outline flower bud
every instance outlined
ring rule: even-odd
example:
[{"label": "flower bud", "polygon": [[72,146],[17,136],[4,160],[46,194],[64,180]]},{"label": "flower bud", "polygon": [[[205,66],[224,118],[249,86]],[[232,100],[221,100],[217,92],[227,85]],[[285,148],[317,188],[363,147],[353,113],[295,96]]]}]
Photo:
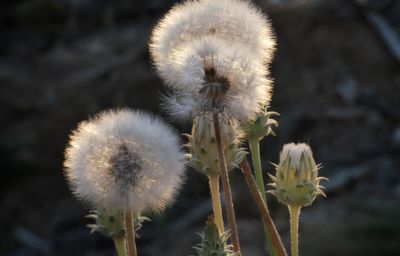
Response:
[{"label": "flower bud", "polygon": [[[189,165],[196,170],[208,176],[219,175],[219,164],[218,151],[214,127],[213,124],[213,118],[212,113],[207,112],[195,117],[194,120],[191,135],[187,135],[189,142],[186,146],[190,149],[189,161]],[[240,134],[238,130],[236,121],[233,120],[226,117],[220,117],[220,123],[221,137],[223,144],[228,170],[231,170],[237,167],[243,159],[246,153],[243,149],[238,147],[239,143]]]},{"label": "flower bud", "polygon": [[88,224],[87,227],[91,229],[91,233],[95,232],[99,232],[108,237],[113,238],[124,236],[125,232],[124,227],[123,215],[122,211],[118,210],[114,211],[112,210],[108,210],[104,208],[100,208],[97,210],[93,211],[85,217],[95,220],[97,224]]},{"label": "flower bud", "polygon": [[[124,216],[122,211],[120,210],[101,208],[96,209],[98,210],[92,210],[86,217],[95,221],[95,224],[88,224],[87,227],[92,231],[90,233],[99,232],[108,237],[112,238],[112,239],[125,236],[125,231]],[[146,217],[141,215],[139,213],[134,216],[133,222],[136,231],[141,229],[143,221],[150,221],[150,219]],[[136,234],[137,238],[139,236]]]},{"label": "flower bud", "polygon": [[309,146],[303,143],[299,144],[290,143],[285,145],[280,155],[280,161],[278,165],[275,165],[276,169],[276,176],[269,175],[274,182],[268,185],[274,186],[275,190],[267,191],[276,196],[279,201],[289,206],[294,206],[301,207],[310,205],[318,195],[326,196],[322,189],[325,188],[319,185],[321,180],[328,179],[324,177],[318,177],[318,171],[321,167],[321,165],[315,163],[312,152]]},{"label": "flower bud", "polygon": [[275,136],[275,134],[272,128],[278,126],[278,122],[270,117],[276,115],[280,116],[279,115],[279,113],[275,112],[269,112],[266,110],[257,114],[255,119],[246,121],[242,126],[246,136],[248,140],[253,140],[251,139],[258,140],[258,141],[271,134]]},{"label": "flower bud", "polygon": [[232,250],[232,245],[227,245],[227,241],[229,237],[229,233],[225,232],[221,234],[220,233],[217,226],[214,221],[213,217],[209,217],[206,223],[205,229],[201,235],[202,237],[202,243],[194,247],[196,251],[198,256],[211,256],[209,255],[218,256],[234,256],[238,255]]}]

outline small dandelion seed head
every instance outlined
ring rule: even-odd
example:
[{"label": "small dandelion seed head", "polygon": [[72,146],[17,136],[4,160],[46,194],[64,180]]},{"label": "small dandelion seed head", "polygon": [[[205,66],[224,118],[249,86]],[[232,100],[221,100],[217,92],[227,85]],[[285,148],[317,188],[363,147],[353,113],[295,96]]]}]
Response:
[{"label": "small dandelion seed head", "polygon": [[103,207],[107,209],[118,209],[123,210],[128,208],[138,212],[145,211],[158,211],[163,209],[167,204],[173,200],[182,181],[183,171],[183,155],[179,149],[179,141],[175,132],[161,120],[143,112],[126,110],[104,112],[89,121],[82,122],[72,134],[65,154],[65,174],[73,191],[79,199],[87,201],[97,207]]},{"label": "small dandelion seed head", "polygon": [[318,172],[321,166],[316,164],[310,147],[306,143],[293,144],[295,143],[285,144],[280,155],[280,161],[278,165],[276,165],[276,176],[270,176],[274,183],[270,184],[276,189],[268,191],[277,197],[280,202],[290,206],[297,206],[301,207],[310,205],[319,194],[325,196],[321,186],[319,185],[320,181],[327,178],[322,177],[318,177]]}]

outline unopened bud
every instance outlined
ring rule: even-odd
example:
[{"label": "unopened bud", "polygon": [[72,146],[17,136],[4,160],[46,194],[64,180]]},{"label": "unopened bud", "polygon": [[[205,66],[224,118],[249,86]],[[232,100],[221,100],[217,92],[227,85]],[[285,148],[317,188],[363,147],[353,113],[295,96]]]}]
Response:
[{"label": "unopened bud", "polygon": [[[192,134],[187,136],[190,142],[186,145],[190,150],[189,161],[189,165],[196,170],[208,176],[219,175],[219,163],[217,143],[213,122],[213,118],[212,113],[207,112],[195,117],[193,123]],[[221,136],[228,170],[231,170],[238,167],[238,166],[245,156],[246,152],[238,146],[238,142],[240,135],[238,131],[237,124],[234,120],[226,117],[220,117],[220,126]]]},{"label": "unopened bud", "polygon": [[107,210],[104,208],[93,211],[85,217],[95,220],[97,222],[94,224],[88,224],[87,227],[91,229],[91,232],[99,232],[108,237],[113,238],[119,237],[125,234],[124,226],[123,215],[122,211],[116,210],[117,211]]},{"label": "unopened bud", "polygon": [[225,232],[221,234],[220,233],[217,226],[214,221],[213,217],[211,216],[206,223],[205,229],[202,234],[202,243],[194,247],[196,251],[198,256],[234,256],[238,255],[231,249],[233,249],[232,245],[227,245],[227,241],[229,237],[229,233]]},{"label": "unopened bud", "polygon": [[299,144],[290,143],[285,145],[280,155],[280,161],[278,165],[275,165],[276,169],[276,176],[269,175],[274,183],[269,184],[276,189],[268,191],[268,192],[276,196],[279,201],[289,206],[296,206],[301,207],[310,205],[318,195],[326,196],[322,189],[325,188],[319,185],[321,180],[328,180],[324,177],[318,177],[318,172],[321,167],[321,164],[316,164],[311,150],[308,145],[303,143]]},{"label": "unopened bud", "polygon": [[278,122],[270,117],[277,115],[279,116],[279,113],[275,112],[269,112],[266,110],[262,112],[261,112],[256,115],[256,119],[247,121],[242,125],[246,136],[248,140],[254,139],[256,140],[260,140],[269,135],[275,135],[273,128],[277,127],[278,126]]}]

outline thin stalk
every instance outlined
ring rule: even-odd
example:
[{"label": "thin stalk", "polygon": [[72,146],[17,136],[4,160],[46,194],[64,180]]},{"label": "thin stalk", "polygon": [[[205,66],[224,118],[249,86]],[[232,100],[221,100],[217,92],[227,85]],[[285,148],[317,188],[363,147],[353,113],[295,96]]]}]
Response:
[{"label": "thin stalk", "polygon": [[130,209],[129,209],[125,211],[125,222],[126,234],[128,249],[128,255],[131,256],[137,256],[137,252],[135,238],[135,231],[133,223],[132,214]]},{"label": "thin stalk", "polygon": [[258,189],[256,182],[253,176],[249,165],[246,159],[241,163],[241,170],[245,177],[246,182],[249,188],[253,198],[262,217],[263,223],[267,226],[267,230],[270,237],[273,245],[276,249],[278,256],[287,256],[287,254],[280,237],[268,210],[260,192]]},{"label": "thin stalk", "polygon": [[[258,139],[254,138],[250,138],[249,141],[250,150],[251,154],[251,158],[253,162],[255,178],[256,178],[257,186],[265,203],[265,205],[268,209],[267,199],[267,195],[266,197],[265,193],[264,176],[263,176],[261,164],[260,147],[260,142]],[[267,227],[264,222],[263,228],[264,226],[264,231],[268,246],[269,253],[273,256],[277,256],[277,252],[275,249],[272,244],[271,238],[268,232],[268,227]]]},{"label": "thin stalk", "polygon": [[209,179],[210,190],[212,201],[213,210],[215,219],[215,222],[220,232],[220,233],[224,233],[224,223],[222,213],[221,200],[220,196],[219,181],[220,176],[218,175],[213,175],[208,177]]},{"label": "thin stalk", "polygon": [[298,248],[298,229],[299,219],[301,207],[295,206],[289,206],[290,222],[291,242],[291,256],[297,256],[299,255]]},{"label": "thin stalk", "polygon": [[116,250],[117,250],[118,256],[126,256],[126,242],[125,237],[126,236],[122,235],[113,238]]},{"label": "thin stalk", "polygon": [[[253,138],[248,140],[250,148],[255,175],[255,179],[259,190],[267,208],[268,210],[268,205],[267,203],[265,190],[264,179],[262,171],[260,152],[260,149],[259,140]],[[263,228],[264,226],[264,232],[266,237],[269,253],[270,251],[271,256],[276,256],[277,252],[275,248],[273,247],[271,239],[268,232],[268,228],[264,223]]]},{"label": "thin stalk", "polygon": [[259,140],[255,139],[249,139],[249,144],[253,163],[255,175],[255,177],[258,188],[260,191],[264,201],[266,202],[265,188],[264,181],[261,164],[260,151]]},{"label": "thin stalk", "polygon": [[215,109],[213,112],[213,120],[215,132],[218,151],[218,155],[220,167],[220,170],[222,181],[226,205],[226,209],[227,217],[231,232],[231,238],[234,249],[235,252],[240,256],[240,248],[239,239],[238,235],[234,209],[232,195],[230,186],[228,173],[223,147],[219,125],[219,119],[218,114]]}]

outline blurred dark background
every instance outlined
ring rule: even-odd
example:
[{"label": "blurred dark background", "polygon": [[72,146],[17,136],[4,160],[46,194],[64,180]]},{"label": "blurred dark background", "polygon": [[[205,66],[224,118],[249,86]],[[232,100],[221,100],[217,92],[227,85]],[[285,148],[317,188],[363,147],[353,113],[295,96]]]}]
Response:
[{"label": "blurred dark background", "polygon": [[[70,131],[81,121],[104,109],[127,107],[146,109],[163,115],[159,107],[159,96],[163,88],[150,63],[147,44],[151,30],[158,19],[173,5],[175,1],[97,0],[3,0],[0,4],[0,156],[0,255],[20,256],[53,255],[115,255],[112,241],[98,234],[91,235],[85,225],[90,221],[84,217],[89,209],[72,197],[63,176],[63,153]],[[318,162],[324,163],[320,174],[331,179],[326,183],[328,198],[317,198],[313,206],[304,209],[300,226],[300,253],[309,256],[326,255],[400,255],[400,1],[392,0],[321,0],[295,1],[255,1],[269,15],[278,39],[278,50],[271,69],[275,83],[271,110],[281,113],[276,137],[268,137],[262,143],[263,169],[273,171],[271,162],[277,162],[280,148],[287,142],[307,142],[311,144]],[[198,233],[211,210],[207,179],[189,169],[187,181],[177,202],[162,215],[153,217],[140,232],[139,255],[166,255],[177,256],[195,254],[191,246],[201,241]],[[232,177],[240,236],[244,256],[266,255],[261,224],[240,172],[236,170]],[[269,202],[273,216],[288,248],[288,214],[286,208],[271,198]],[[190,125],[176,125],[180,132],[189,132]]]}]

